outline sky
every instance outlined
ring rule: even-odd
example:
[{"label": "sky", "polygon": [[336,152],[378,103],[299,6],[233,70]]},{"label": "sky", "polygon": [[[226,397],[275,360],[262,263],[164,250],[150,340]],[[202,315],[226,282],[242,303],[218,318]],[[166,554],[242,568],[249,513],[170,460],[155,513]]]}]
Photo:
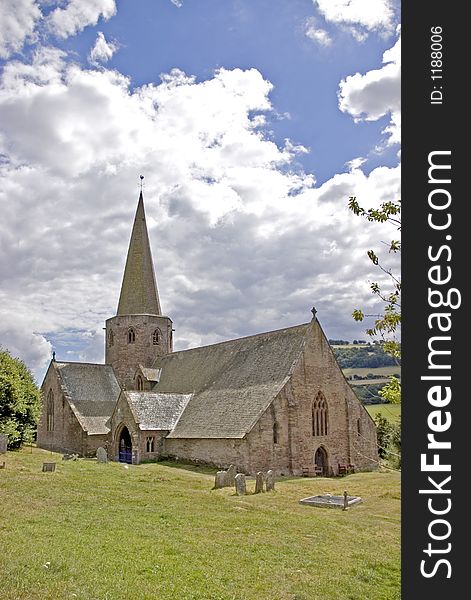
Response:
[{"label": "sky", "polygon": [[370,291],[371,282],[386,282],[388,277],[369,261],[366,251],[374,248],[386,268],[399,272],[399,257],[388,255],[387,242],[401,234],[389,224],[372,224],[348,211],[348,198],[354,195],[366,209],[400,197],[400,8],[398,0],[45,0],[1,0],[0,17],[0,345],[26,362],[40,383],[54,350],[58,360],[104,362],[103,322],[115,314],[142,174],[145,208],[163,313],[173,318],[176,351],[308,322],[314,305],[327,338],[364,339],[371,322],[355,323],[351,314],[356,307],[374,315],[382,309]]}]

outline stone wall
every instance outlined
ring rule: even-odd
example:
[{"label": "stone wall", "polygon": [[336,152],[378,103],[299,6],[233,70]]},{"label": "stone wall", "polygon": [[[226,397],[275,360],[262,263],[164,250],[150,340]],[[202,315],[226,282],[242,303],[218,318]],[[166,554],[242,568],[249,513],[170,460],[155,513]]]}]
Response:
[{"label": "stone wall", "polygon": [[[172,352],[172,320],[167,317],[151,315],[120,315],[106,320],[105,363],[111,365],[121,386],[128,390],[135,389],[134,374],[139,364],[148,367],[152,366],[155,358]],[[157,329],[162,333],[158,344],[153,343],[153,333]],[[135,340],[131,344],[128,340],[128,334],[130,327],[134,330]]]},{"label": "stone wall", "polygon": [[206,464],[225,469],[232,464],[236,465],[240,472],[250,473],[250,469],[248,455],[248,447],[246,439],[164,439],[163,455],[167,457],[192,462]]}]

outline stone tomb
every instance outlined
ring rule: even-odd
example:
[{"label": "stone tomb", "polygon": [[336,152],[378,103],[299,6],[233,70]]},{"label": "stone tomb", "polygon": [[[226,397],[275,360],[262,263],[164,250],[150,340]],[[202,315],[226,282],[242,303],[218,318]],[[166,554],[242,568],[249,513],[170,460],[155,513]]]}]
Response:
[{"label": "stone tomb", "polygon": [[[344,508],[344,495],[335,495],[325,494],[305,498],[299,501],[302,504],[306,504],[311,506],[329,508]],[[362,498],[353,496],[347,496],[347,508],[358,503],[362,502]]]},{"label": "stone tomb", "polygon": [[4,433],[0,433],[0,453],[6,453],[7,451],[8,439],[8,435]]}]

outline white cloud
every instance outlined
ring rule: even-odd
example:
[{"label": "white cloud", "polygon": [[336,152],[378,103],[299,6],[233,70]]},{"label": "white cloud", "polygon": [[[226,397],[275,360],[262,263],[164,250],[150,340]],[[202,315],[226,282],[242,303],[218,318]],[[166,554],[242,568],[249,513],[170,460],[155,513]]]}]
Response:
[{"label": "white cloud", "polygon": [[347,77],[339,83],[339,109],[353,116],[356,121],[375,121],[390,113],[390,123],[383,132],[389,135],[389,144],[400,142],[400,80],[401,76],[400,47],[401,41],[400,36],[395,45],[383,54],[383,68],[369,71],[365,74],[357,73]]},{"label": "white cloud", "polygon": [[96,41],[94,46],[90,52],[89,57],[89,61],[91,64],[96,66],[100,63],[109,61],[112,57],[114,53],[118,48],[117,44],[111,41],[107,41],[103,33],[102,32],[98,32]]},{"label": "white cloud", "polygon": [[394,13],[394,6],[392,0],[313,0],[313,2],[326,21],[349,28],[355,37],[360,41],[370,32],[375,31],[381,31],[390,32],[393,30],[395,14]]},{"label": "white cloud", "polygon": [[331,45],[332,41],[330,36],[327,31],[317,26],[317,20],[313,17],[308,17],[305,22],[305,35],[313,41],[317,43],[322,46],[327,46]]},{"label": "white cloud", "polygon": [[42,16],[39,8],[34,0],[2,0],[0,3],[0,58],[7,58],[12,54],[21,50],[26,40],[31,40],[34,36],[34,31],[36,23]]},{"label": "white cloud", "polygon": [[[38,375],[47,363],[52,342],[63,359],[102,361],[101,326],[115,312],[138,189],[138,176],[144,173],[146,207],[163,309],[174,318],[178,348],[308,321],[312,304],[316,304],[321,322],[332,337],[359,337],[361,330],[349,316],[355,306],[370,306],[371,300],[367,282],[370,265],[364,251],[378,240],[378,227],[353,216],[347,209],[348,196],[355,194],[367,205],[398,197],[399,169],[377,168],[366,177],[357,162],[316,189],[314,176],[295,169],[296,155],[307,150],[289,140],[279,147],[266,133],[273,112],[270,97],[272,86],[256,69],[222,69],[202,83],[178,70],[162,75],[162,82],[131,89],[129,80],[115,71],[87,69],[66,62],[62,51],[45,47],[36,53],[31,65],[13,61],[5,66],[0,86],[0,119],[4,125],[0,148],[5,160],[0,165],[0,281],[0,320],[15,327],[9,342],[34,364]],[[21,322],[39,338],[22,335]],[[34,356],[27,353],[30,346],[40,348]],[[381,228],[386,239],[391,235],[386,226]]]},{"label": "white cloud", "polygon": [[172,4],[174,4],[176,7],[181,8],[183,4],[182,0],[171,0]]},{"label": "white cloud", "polygon": [[47,16],[47,24],[50,31],[58,37],[64,39],[81,31],[86,27],[90,25],[96,25],[101,16],[106,21],[116,14],[116,5],[115,0],[69,0],[65,8],[58,7]]}]

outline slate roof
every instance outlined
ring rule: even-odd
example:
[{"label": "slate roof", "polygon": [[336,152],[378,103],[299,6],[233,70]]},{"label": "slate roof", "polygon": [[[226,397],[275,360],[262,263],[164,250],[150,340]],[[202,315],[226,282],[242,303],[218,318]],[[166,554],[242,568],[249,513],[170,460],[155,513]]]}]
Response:
[{"label": "slate roof", "polygon": [[84,430],[91,434],[107,434],[110,429],[107,424],[115,406],[120,392],[120,388],[110,365],[54,361],[52,364],[57,372],[66,396],[77,418]]},{"label": "slate roof", "polygon": [[167,394],[148,392],[128,392],[124,392],[133,414],[141,430],[165,430],[169,431],[173,429],[181,414],[191,397],[191,394]]},{"label": "slate roof", "polygon": [[158,358],[152,366],[162,369],[160,380],[153,388],[154,393],[193,394],[169,438],[243,438],[251,429],[287,381],[304,347],[306,336],[310,323],[193,349],[177,352]]}]

